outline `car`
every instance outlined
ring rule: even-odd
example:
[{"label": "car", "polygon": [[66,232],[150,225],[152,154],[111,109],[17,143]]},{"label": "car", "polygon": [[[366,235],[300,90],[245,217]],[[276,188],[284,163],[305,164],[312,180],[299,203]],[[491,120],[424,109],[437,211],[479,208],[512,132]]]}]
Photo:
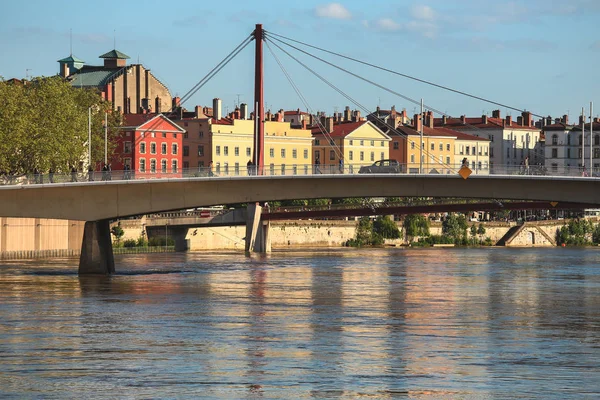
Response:
[{"label": "car", "polygon": [[399,173],[403,171],[400,164],[397,160],[389,159],[384,160],[380,160],[369,166],[363,166],[359,169],[359,173]]}]

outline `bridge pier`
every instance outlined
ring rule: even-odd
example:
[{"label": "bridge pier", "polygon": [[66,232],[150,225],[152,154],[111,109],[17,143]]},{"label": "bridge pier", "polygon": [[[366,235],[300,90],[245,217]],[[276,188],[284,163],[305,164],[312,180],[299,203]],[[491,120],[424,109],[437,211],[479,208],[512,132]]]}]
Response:
[{"label": "bridge pier", "polygon": [[114,273],[115,269],[111,237],[109,220],[102,220],[98,221],[86,221],[84,228],[84,234],[82,243],[79,267],[79,275],[108,275]]},{"label": "bridge pier", "polygon": [[258,253],[271,253],[271,244],[269,231],[270,227],[270,221],[263,222],[261,217],[262,213],[262,207],[256,203],[257,204],[249,204],[247,208],[246,226],[245,249],[246,255],[253,252]]}]

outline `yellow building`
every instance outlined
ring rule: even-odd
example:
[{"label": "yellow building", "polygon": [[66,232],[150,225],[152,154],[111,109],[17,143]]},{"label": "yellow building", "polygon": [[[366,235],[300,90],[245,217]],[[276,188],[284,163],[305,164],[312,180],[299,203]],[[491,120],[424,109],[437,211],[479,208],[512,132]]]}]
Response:
[{"label": "yellow building", "polygon": [[372,164],[376,161],[389,158],[389,144],[391,138],[370,122],[364,120],[341,122],[334,123],[333,118],[326,118],[321,126],[312,128],[312,133],[314,138],[313,151],[314,162],[322,172],[332,172],[340,170],[342,165],[347,172],[357,172],[360,166]]}]

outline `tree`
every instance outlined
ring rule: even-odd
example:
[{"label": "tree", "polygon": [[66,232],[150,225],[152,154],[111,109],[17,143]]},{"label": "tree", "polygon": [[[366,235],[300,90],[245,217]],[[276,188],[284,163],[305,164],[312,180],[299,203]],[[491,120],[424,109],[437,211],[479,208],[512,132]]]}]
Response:
[{"label": "tree", "polygon": [[461,215],[453,214],[449,214],[442,224],[442,233],[452,238],[455,244],[461,244],[466,242],[467,224],[465,215],[459,214]]},{"label": "tree", "polygon": [[116,237],[115,238],[117,243],[120,243],[121,238],[124,236],[124,231],[121,226],[121,225],[120,221],[119,223],[111,228],[111,234]]},{"label": "tree", "polygon": [[29,173],[36,169],[42,172],[51,168],[58,172],[66,172],[87,158],[88,126],[88,109],[92,108],[92,151],[93,161],[100,161],[104,159],[104,112],[110,112],[109,127],[110,136],[108,146],[110,156],[115,147],[115,136],[119,133],[117,128],[120,124],[120,115],[111,112],[112,105],[108,102],[103,101],[97,90],[73,88],[70,83],[57,76],[46,78],[36,78],[23,84],[0,81],[0,155],[0,176],[14,176]]},{"label": "tree", "polygon": [[404,218],[403,225],[407,238],[410,242],[415,236],[429,236],[429,222],[427,218],[420,214],[414,214],[412,215],[408,215]]},{"label": "tree", "polygon": [[480,223],[477,230],[477,234],[478,234],[480,238],[480,242],[484,241],[483,240],[483,236],[485,235],[486,231],[486,230],[483,224],[481,223]]},{"label": "tree", "polygon": [[396,223],[388,216],[378,216],[373,223],[373,231],[385,239],[395,239],[400,238],[400,231]]},{"label": "tree", "polygon": [[470,228],[470,233],[472,240],[473,243],[475,243],[477,232],[477,228],[474,223]]}]

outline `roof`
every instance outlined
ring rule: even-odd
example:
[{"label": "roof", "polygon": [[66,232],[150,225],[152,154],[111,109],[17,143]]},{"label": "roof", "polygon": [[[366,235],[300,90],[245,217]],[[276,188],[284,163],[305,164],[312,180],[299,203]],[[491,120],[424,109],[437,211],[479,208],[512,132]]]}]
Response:
[{"label": "roof", "polygon": [[514,129],[535,130],[539,130],[534,126],[524,126],[520,125],[515,121],[511,121],[511,125],[505,124],[506,120],[501,118],[487,117],[487,123],[485,123],[483,117],[466,117],[464,124],[461,118],[447,118],[446,123],[443,122],[443,118],[434,118],[434,126],[439,127],[445,127],[457,129],[492,129],[505,128]]},{"label": "roof", "polygon": [[60,60],[58,60],[58,62],[65,63],[84,63],[84,61],[75,57],[72,55],[69,56]]},{"label": "roof", "polygon": [[[348,135],[363,125],[369,123],[368,121],[358,121],[356,122],[343,122],[334,124],[333,131],[328,136],[335,137],[344,137]],[[312,134],[322,134],[322,128],[320,124],[319,126],[313,127],[311,129]]]},{"label": "roof", "polygon": [[[596,121],[594,122],[593,123],[593,133],[600,133],[600,121]],[[573,130],[577,131],[581,131],[581,126],[580,124],[573,126]],[[590,127],[590,123],[585,123],[587,124],[584,124],[585,131],[589,133]]]},{"label": "roof", "polygon": [[558,123],[550,124],[540,128],[544,131],[564,131],[571,130],[574,126],[561,122]]},{"label": "roof", "polygon": [[89,70],[88,71],[82,70],[73,74],[69,77],[72,86],[76,87],[85,86],[90,86],[97,87],[106,85],[122,68],[117,69],[113,69]]},{"label": "roof", "polygon": [[[423,126],[423,133],[425,136],[450,137],[454,137],[459,140],[472,140],[489,141],[489,139],[480,137],[450,129],[443,127],[431,128],[427,126]],[[387,133],[391,136],[398,135],[397,131],[405,135],[420,135],[420,132],[411,127],[405,125],[396,128],[397,133],[390,129]]]},{"label": "roof", "polygon": [[164,123],[166,123],[172,127],[175,131],[186,132],[181,127],[162,114],[125,114],[123,117],[123,125],[120,129],[129,129],[134,128],[138,130],[145,127],[145,130],[151,131],[156,130],[161,131],[166,130]]},{"label": "roof", "polygon": [[303,111],[297,110],[290,110],[288,111],[284,111],[284,115],[309,115],[309,113]]},{"label": "roof", "polygon": [[130,57],[123,53],[115,49],[112,50],[100,56],[99,57],[99,58],[110,59],[129,59]]}]

